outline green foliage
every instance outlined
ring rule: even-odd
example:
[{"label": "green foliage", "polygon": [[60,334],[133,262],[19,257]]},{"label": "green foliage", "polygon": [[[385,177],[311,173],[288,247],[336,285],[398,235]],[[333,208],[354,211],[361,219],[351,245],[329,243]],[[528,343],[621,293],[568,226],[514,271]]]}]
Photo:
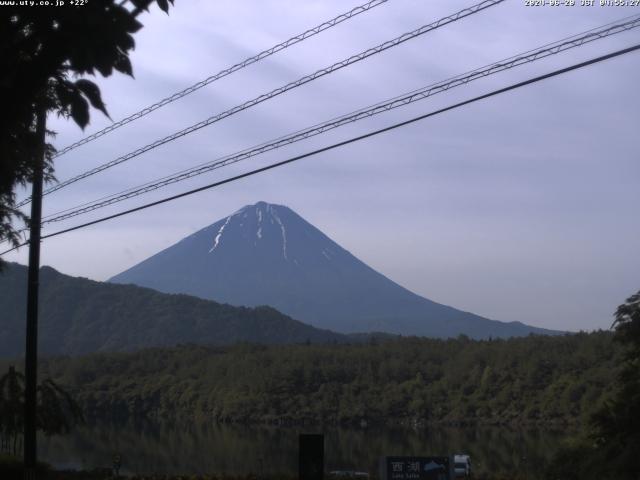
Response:
[{"label": "green foliage", "polygon": [[[129,350],[155,346],[172,346],[183,343],[225,344],[246,341],[258,343],[295,343],[310,340],[314,342],[345,341],[346,337],[335,333],[318,329],[294,320],[269,307],[245,308],[222,304],[185,295],[173,295],[131,285],[119,285],[66,276],[48,267],[42,267],[40,278],[39,354],[43,355],[52,354],[80,354],[98,351]],[[0,356],[16,357],[22,354],[24,346],[24,320],[26,315],[25,286],[27,282],[27,268],[16,264],[10,264],[0,276],[0,304],[3,310],[0,325]]]},{"label": "green foliage", "polygon": [[[71,395],[49,378],[37,386],[37,429],[48,435],[68,433],[73,425],[83,421],[83,416],[80,408]],[[0,380],[0,450],[7,451],[12,450],[16,455],[19,440],[24,428],[24,375],[10,366],[7,373]]]},{"label": "green foliage", "polygon": [[24,376],[16,371],[12,365],[7,373],[0,380],[0,437],[2,444],[1,451],[7,451],[11,448],[15,454],[17,448],[17,443],[19,432],[23,431],[24,419]]},{"label": "green foliage", "polygon": [[[616,311],[614,326],[615,330],[614,341],[624,347],[617,360],[618,368],[617,380],[613,386],[614,393],[590,418],[588,435],[557,453],[550,471],[565,472],[565,476],[556,473],[553,478],[589,480],[596,479],[637,480],[640,476],[640,388],[640,291],[626,300]],[[573,472],[573,476],[567,476],[569,471]]]},{"label": "green foliage", "polygon": [[627,299],[625,303],[618,307],[615,317],[615,340],[624,346],[622,365],[617,384],[618,389],[614,397],[603,406],[592,418],[592,424],[594,428],[593,438],[603,460],[609,460],[609,471],[616,473],[618,479],[636,479],[640,477],[640,414],[640,291]]},{"label": "green foliage", "polygon": [[[0,63],[3,67],[0,76],[0,103],[2,107],[0,118],[0,238],[17,245],[20,236],[12,224],[12,219],[27,221],[27,217],[15,208],[15,187],[30,182],[42,147],[35,131],[37,113],[43,110],[70,118],[84,130],[90,120],[89,105],[107,114],[106,108],[96,84],[85,78],[76,80],[77,76],[100,74],[107,77],[115,70],[124,74],[133,75],[128,53],[134,48],[133,34],[143,26],[136,18],[140,11],[148,8],[153,0],[132,0],[135,9],[129,11],[120,0],[87,1],[81,6],[68,5],[63,8],[26,8],[17,4],[3,6],[0,21]],[[52,146],[48,144],[45,148],[45,175],[48,180],[53,179]],[[156,0],[160,8],[166,12],[172,0]]]},{"label": "green foliage", "polygon": [[52,358],[42,362],[42,370],[55,380],[71,386],[78,391],[78,400],[89,418],[120,420],[135,418],[277,423],[322,422],[327,424],[396,423],[418,425],[430,422],[461,423],[564,425],[584,421],[605,398],[618,357],[611,334],[600,332],[556,337],[530,337],[496,341],[444,340],[408,338],[374,344],[261,346],[245,344],[228,347],[185,346],[168,349],[152,349],[126,354],[96,354],[78,358]]},{"label": "green foliage", "polygon": [[628,364],[626,368],[638,371],[634,362],[640,361],[640,291],[627,299],[625,303],[619,306],[616,312],[614,324],[616,340],[626,346],[627,350],[625,355],[625,359]]}]

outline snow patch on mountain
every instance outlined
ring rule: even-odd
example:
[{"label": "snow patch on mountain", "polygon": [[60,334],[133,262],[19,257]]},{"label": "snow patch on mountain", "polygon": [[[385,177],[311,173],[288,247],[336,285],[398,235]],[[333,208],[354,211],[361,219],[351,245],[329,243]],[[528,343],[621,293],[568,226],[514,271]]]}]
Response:
[{"label": "snow patch on mountain", "polygon": [[222,225],[214,239],[214,243],[212,247],[209,251],[209,253],[212,253],[218,246],[220,242],[221,237],[225,228],[229,223],[233,215],[228,217],[227,218],[224,224]]},{"label": "snow patch on mountain", "polygon": [[[365,264],[287,207],[260,202],[243,208],[145,260],[113,278],[115,283],[132,283],[169,293],[183,293],[234,305],[252,306],[269,305],[296,319],[322,327],[344,332],[386,331],[394,334],[454,337],[462,333],[473,338],[504,337],[546,332],[522,324],[497,322],[433,302],[410,292]],[[215,253],[222,243],[221,255],[206,255],[207,251]]]},{"label": "snow patch on mountain", "polygon": [[277,213],[275,209],[269,204],[269,211],[271,214],[273,219],[277,222],[280,227],[282,235],[282,240],[283,256],[286,262],[288,260],[287,253],[287,242],[286,231],[285,227]]}]

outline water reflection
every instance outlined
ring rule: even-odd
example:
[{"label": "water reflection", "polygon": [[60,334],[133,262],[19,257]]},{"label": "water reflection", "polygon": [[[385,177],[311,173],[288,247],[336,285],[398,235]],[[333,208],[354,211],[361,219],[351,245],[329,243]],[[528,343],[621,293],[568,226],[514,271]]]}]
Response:
[{"label": "water reflection", "polygon": [[495,473],[506,474],[518,472],[532,479],[541,478],[541,469],[557,447],[565,434],[546,430],[526,430],[503,427],[458,428],[438,427],[416,430],[404,428],[374,428],[360,429],[283,427],[277,428],[231,425],[179,425],[147,423],[121,426],[103,424],[83,427],[64,437],[41,438],[39,442],[40,458],[60,468],[97,468],[110,467],[115,452],[122,456],[122,473],[169,473],[284,474],[297,475],[297,437],[299,433],[325,433],[326,469],[355,469],[377,474],[378,459],[385,455],[445,455],[455,453],[467,453],[471,455],[474,469],[477,473]]}]

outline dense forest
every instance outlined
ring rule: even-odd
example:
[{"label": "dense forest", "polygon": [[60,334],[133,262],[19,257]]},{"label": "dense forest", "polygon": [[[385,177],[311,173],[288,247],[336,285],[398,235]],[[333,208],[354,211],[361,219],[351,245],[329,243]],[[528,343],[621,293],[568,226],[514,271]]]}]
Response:
[{"label": "dense forest", "polygon": [[[98,351],[128,351],[157,346],[174,346],[181,343],[193,343],[221,345],[245,341],[268,344],[309,342],[347,341],[343,335],[315,328],[293,319],[268,306],[253,308],[237,307],[184,295],[173,295],[131,285],[117,285],[64,275],[49,267],[42,267],[40,276],[39,350],[41,354],[66,355],[86,354]],[[22,354],[24,348],[27,268],[14,263],[8,264],[0,276],[0,357],[16,357]]]},{"label": "dense forest", "polygon": [[89,419],[129,420],[134,418],[281,423],[316,422],[350,425],[389,423],[416,425],[432,422],[457,423],[562,425],[582,422],[601,404],[610,390],[621,354],[610,333],[596,332],[553,337],[535,336],[505,340],[472,341],[464,337],[448,340],[405,338],[356,344],[265,346],[245,344],[226,347],[181,346],[173,348],[155,348],[132,353],[102,353],[73,358],[61,357],[42,360],[40,376],[49,377],[73,392]]}]

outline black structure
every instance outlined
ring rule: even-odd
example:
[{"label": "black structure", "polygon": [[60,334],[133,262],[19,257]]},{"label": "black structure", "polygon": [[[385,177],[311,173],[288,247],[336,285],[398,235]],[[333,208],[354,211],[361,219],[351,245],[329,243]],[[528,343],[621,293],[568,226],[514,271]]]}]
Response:
[{"label": "black structure", "polygon": [[299,480],[323,480],[324,474],[324,434],[299,434]]},{"label": "black structure", "polygon": [[36,132],[38,137],[40,150],[35,160],[32,191],[29,250],[29,262],[27,296],[27,308],[25,362],[25,396],[24,451],[25,480],[35,479],[37,459],[36,428],[37,380],[37,356],[38,302],[42,203],[43,176],[46,127],[46,110],[41,108],[37,116]]}]

